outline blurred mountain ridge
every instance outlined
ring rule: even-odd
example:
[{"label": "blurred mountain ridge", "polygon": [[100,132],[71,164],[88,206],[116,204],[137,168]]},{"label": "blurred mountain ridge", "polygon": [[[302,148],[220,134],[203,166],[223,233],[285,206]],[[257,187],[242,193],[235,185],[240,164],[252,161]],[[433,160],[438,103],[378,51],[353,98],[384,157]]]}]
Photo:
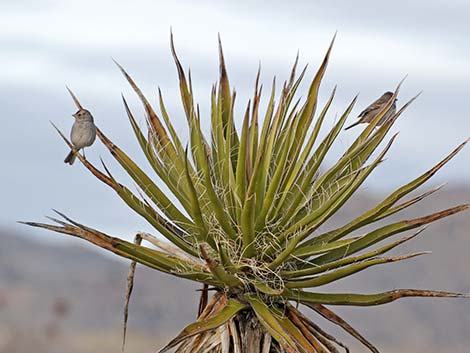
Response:
[{"label": "blurred mountain ridge", "polygon": [[[6,353],[43,352],[120,352],[123,301],[128,262],[104,255],[89,244],[69,245],[65,242],[43,242],[23,234],[14,234],[6,228],[0,226],[0,353]],[[470,300],[424,299],[405,299],[377,308],[335,308],[342,316],[385,352],[432,352],[449,351],[466,353],[470,344]],[[335,291],[375,292],[397,288],[423,288],[470,293],[470,260],[468,254],[470,247],[470,216],[468,212],[446,219],[430,226],[422,235],[393,251],[401,254],[428,249],[432,254],[404,262],[370,269],[324,289]],[[129,331],[127,352],[153,352],[195,318],[198,298],[197,285],[138,266],[135,286],[130,306]],[[470,202],[470,186],[447,187],[412,208],[397,215],[398,220],[427,214],[461,203]],[[350,201],[326,227],[338,226],[380,201],[380,197],[362,192]],[[363,348],[355,345],[341,332],[319,319],[319,323],[362,353]]]}]

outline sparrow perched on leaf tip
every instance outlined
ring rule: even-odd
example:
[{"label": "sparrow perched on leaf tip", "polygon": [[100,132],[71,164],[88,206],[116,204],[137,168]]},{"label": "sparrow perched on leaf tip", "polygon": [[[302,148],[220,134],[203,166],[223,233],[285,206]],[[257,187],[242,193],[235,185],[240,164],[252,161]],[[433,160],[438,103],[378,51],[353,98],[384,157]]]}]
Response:
[{"label": "sparrow perched on leaf tip", "polygon": [[[393,96],[393,92],[387,91],[378,99],[371,104],[358,115],[359,120],[353,124],[345,128],[345,131],[359,124],[364,123],[370,123],[382,110],[387,104]],[[396,98],[392,105],[389,109],[383,116],[377,124],[379,126],[386,122],[389,118],[395,114],[396,110]]]},{"label": "sparrow perched on leaf tip", "polygon": [[[70,138],[73,145],[77,152],[77,154],[79,150],[92,145],[96,137],[96,128],[94,124],[93,117],[89,111],[85,109],[80,109],[77,113],[73,114],[75,121],[72,127]],[[76,156],[75,152],[72,149],[63,162],[71,164],[72,165],[74,163]]]},{"label": "sparrow perched on leaf tip", "polygon": [[84,109],[76,97],[71,90],[67,86],[67,88],[79,110],[73,115],[75,121],[72,127],[70,138],[75,150],[72,149],[65,159],[64,162],[71,165],[75,162],[76,154],[81,149],[91,146],[95,140],[96,136],[96,127],[94,123],[93,116],[88,110]]}]

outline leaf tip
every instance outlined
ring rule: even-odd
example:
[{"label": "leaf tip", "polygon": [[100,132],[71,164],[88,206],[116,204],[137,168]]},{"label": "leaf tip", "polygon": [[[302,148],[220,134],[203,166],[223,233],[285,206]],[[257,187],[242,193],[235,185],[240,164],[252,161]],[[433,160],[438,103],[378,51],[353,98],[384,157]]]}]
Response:
[{"label": "leaf tip", "polygon": [[71,96],[74,102],[78,109],[83,109],[82,105],[81,104],[76,96],[68,86],[66,84],[66,88]]}]

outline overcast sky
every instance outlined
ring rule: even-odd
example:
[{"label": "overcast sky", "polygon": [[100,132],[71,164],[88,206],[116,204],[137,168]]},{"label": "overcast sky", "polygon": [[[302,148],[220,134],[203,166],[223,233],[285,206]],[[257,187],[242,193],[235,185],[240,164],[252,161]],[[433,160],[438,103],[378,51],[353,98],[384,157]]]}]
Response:
[{"label": "overcast sky", "polygon": [[[338,84],[338,93],[326,126],[332,126],[336,113],[341,113],[356,93],[361,94],[349,122],[353,121],[361,110],[385,91],[390,90],[408,73],[407,79],[399,96],[399,105],[423,89],[423,94],[394,127],[400,134],[386,161],[372,176],[364,190],[389,190],[424,171],[470,135],[468,104],[470,100],[470,24],[470,3],[466,0],[430,1],[269,1],[264,2],[238,1],[68,1],[22,0],[0,2],[0,99],[2,127],[0,131],[0,187],[1,199],[0,226],[16,227],[14,220],[40,220],[52,208],[56,208],[85,223],[117,235],[127,236],[138,230],[149,230],[148,226],[136,216],[126,217],[129,213],[112,192],[89,175],[79,163],[70,167],[62,162],[68,150],[48,122],[52,120],[68,134],[75,108],[65,89],[65,83],[74,90],[84,105],[91,110],[98,125],[119,145],[143,162],[129,127],[120,98],[121,91],[129,98],[136,116],[142,121],[143,114],[137,100],[112,62],[112,56],[128,70],[150,98],[155,101],[157,85],[162,88],[173,120],[179,132],[185,133],[184,120],[178,98],[177,76],[169,49],[169,30],[173,28],[177,50],[185,68],[191,67],[196,96],[204,112],[208,111],[211,84],[217,79],[217,33],[221,33],[231,84],[237,88],[237,113],[241,113],[251,91],[258,63],[262,64],[262,79],[268,87],[275,73],[279,79],[285,79],[296,54],[300,52],[301,64],[309,63],[308,78],[312,77],[335,31],[338,35],[320,96],[323,103],[334,85]],[[453,184],[470,183],[470,146],[447,166],[433,184],[447,179]],[[97,161],[102,155],[117,176],[123,176],[99,142],[86,152],[90,160]],[[334,151],[340,152],[354,139],[360,127],[342,134]],[[305,85],[300,93],[305,96]]]}]

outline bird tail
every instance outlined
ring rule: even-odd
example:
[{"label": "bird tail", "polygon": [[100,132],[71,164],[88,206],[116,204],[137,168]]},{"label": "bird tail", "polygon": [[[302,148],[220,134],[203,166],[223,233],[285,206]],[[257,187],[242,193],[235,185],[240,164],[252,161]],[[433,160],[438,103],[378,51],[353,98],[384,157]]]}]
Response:
[{"label": "bird tail", "polygon": [[64,163],[67,163],[71,165],[74,163],[76,156],[75,152],[72,149],[69,154],[66,157],[64,161]]},{"label": "bird tail", "polygon": [[361,123],[360,119],[359,121],[356,122],[349,126],[344,129],[345,130],[347,130]]}]

